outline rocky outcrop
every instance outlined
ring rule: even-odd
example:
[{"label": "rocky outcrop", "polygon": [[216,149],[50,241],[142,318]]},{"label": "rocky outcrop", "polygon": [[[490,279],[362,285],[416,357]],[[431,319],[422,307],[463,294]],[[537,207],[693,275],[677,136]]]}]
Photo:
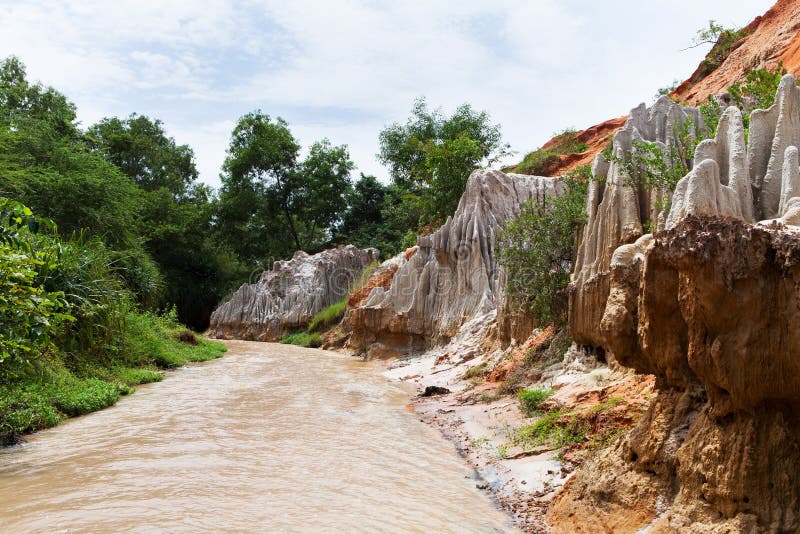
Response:
[{"label": "rocky outcrop", "polygon": [[800,357],[800,298],[795,288],[800,285],[800,231],[776,223],[753,225],[740,219],[689,215],[667,231],[617,249],[612,262],[612,290],[601,325],[606,345],[620,364],[657,377],[657,396],[645,417],[628,437],[575,475],[552,511],[552,519],[579,530],[573,515],[601,508],[620,520],[634,495],[638,509],[648,510],[636,521],[626,518],[631,531],[643,527],[660,514],[650,532],[781,532],[800,530],[800,474],[795,467],[800,459]]},{"label": "rocky outcrop", "polygon": [[209,335],[216,338],[267,341],[279,340],[288,330],[302,328],[308,324],[315,313],[346,297],[353,284],[365,267],[378,260],[379,252],[375,249],[363,250],[350,245],[310,255],[301,251],[296,252],[290,261],[275,261],[272,270],[264,272],[255,284],[243,284],[233,295],[212,314]]},{"label": "rocky outcrop", "polygon": [[800,91],[793,76],[787,75],[781,80],[774,105],[766,110],[756,110],[751,114],[749,140],[746,150],[742,116],[738,109],[732,107],[727,109],[721,118],[715,139],[702,141],[696,149],[694,169],[677,184],[666,226],[671,227],[688,214],[732,216],[749,222],[765,219],[785,218],[784,222],[795,224],[800,192],[800,165],[797,148],[800,144]]},{"label": "rocky outcrop", "polygon": [[495,170],[477,170],[470,176],[455,214],[432,235],[418,238],[417,248],[400,258],[389,288],[375,287],[360,306],[349,311],[346,317],[347,325],[352,333],[348,346],[360,351],[385,355],[408,353],[447,342],[473,317],[488,313],[497,307],[502,288],[496,253],[499,232],[504,222],[515,215],[527,201],[544,202],[548,196],[561,193],[560,182],[547,178],[502,173]]},{"label": "rocky outcrop", "polygon": [[663,191],[647,191],[643,186],[629,184],[623,163],[628,160],[635,141],[655,142],[667,152],[686,123],[692,128],[701,128],[701,119],[696,109],[679,106],[666,97],[661,97],[650,109],[643,104],[632,110],[625,127],[615,134],[613,142],[613,157],[610,163],[600,153],[595,159],[592,170],[595,177],[603,177],[590,183],[587,201],[588,220],[580,241],[570,289],[569,323],[571,335],[578,344],[601,347],[602,343],[599,327],[609,290],[609,272],[612,253],[620,245],[633,242],[644,233],[644,225],[660,225],[656,204]]},{"label": "rocky outcrop", "polygon": [[[587,464],[564,489],[551,513],[552,521],[568,531],[589,531],[593,525],[580,518],[600,515],[618,531],[635,531],[651,523],[649,532],[791,532],[800,530],[800,473],[794,467],[800,458],[800,357],[800,295],[795,288],[800,287],[800,153],[800,90],[791,75],[782,79],[772,108],[753,112],[747,148],[740,111],[731,107],[724,113],[715,138],[697,146],[693,170],[678,183],[663,231],[614,248],[608,266],[608,290],[594,340],[621,365],[656,377],[656,396],[647,414],[628,437]],[[609,213],[597,225],[617,225],[616,211]],[[625,513],[634,504],[638,513]]]}]

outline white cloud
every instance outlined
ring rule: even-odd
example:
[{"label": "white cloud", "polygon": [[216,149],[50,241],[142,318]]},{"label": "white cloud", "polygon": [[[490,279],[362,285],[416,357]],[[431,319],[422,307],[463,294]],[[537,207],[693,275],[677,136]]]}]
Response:
[{"label": "white cloud", "polygon": [[378,130],[386,123],[405,120],[414,97],[426,95],[430,103],[451,110],[464,101],[489,111],[515,150],[530,151],[565,126],[584,127],[625,112],[674,79],[687,77],[705,51],[678,52],[708,19],[716,18],[726,25],[744,24],[770,7],[772,0],[653,1],[613,0],[598,2],[571,0],[422,1],[346,0],[335,2],[320,0],[215,0],[199,3],[186,0],[120,0],[0,1],[0,57],[15,53],[27,63],[30,76],[60,89],[78,104],[80,119],[87,125],[103,116],[136,112],[160,118],[179,142],[194,146],[203,179],[215,184],[234,120],[254,108],[287,118],[304,145],[326,136],[335,144],[347,143],[357,164],[364,171],[386,176],[376,159]]}]

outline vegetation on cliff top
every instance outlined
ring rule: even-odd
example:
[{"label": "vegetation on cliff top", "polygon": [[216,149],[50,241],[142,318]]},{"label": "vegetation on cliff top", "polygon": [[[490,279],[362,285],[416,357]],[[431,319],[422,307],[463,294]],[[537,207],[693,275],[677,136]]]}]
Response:
[{"label": "vegetation on cliff top", "polygon": [[505,169],[509,172],[545,176],[550,176],[560,165],[562,155],[584,152],[589,146],[578,138],[578,133],[575,129],[567,128],[553,137],[546,147],[540,148],[527,154],[519,164]]}]

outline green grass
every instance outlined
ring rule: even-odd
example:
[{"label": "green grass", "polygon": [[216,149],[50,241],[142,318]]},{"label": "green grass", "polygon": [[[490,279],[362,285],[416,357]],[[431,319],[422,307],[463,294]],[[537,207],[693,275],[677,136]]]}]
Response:
[{"label": "green grass", "polygon": [[488,367],[486,363],[481,364],[470,368],[463,374],[462,379],[467,380],[476,377],[482,377],[486,375],[488,371]]},{"label": "green grass", "polygon": [[599,413],[608,409],[619,405],[625,400],[620,397],[611,397],[605,401],[594,406],[588,411],[592,414]]},{"label": "green grass", "polygon": [[540,411],[540,405],[548,398],[552,395],[552,390],[543,388],[537,388],[535,389],[523,389],[518,391],[517,396],[522,410],[528,417],[532,416]]},{"label": "green grass", "polygon": [[323,342],[323,339],[321,335],[317,333],[299,332],[290,334],[281,339],[280,343],[296,345],[307,348],[316,348],[321,346]]},{"label": "green grass", "polygon": [[547,444],[560,448],[583,441],[586,435],[586,431],[579,419],[573,416],[567,421],[562,420],[570,413],[558,410],[547,413],[532,424],[520,427],[515,433],[512,441],[517,445],[526,448]]},{"label": "green grass", "polygon": [[125,328],[120,350],[103,360],[74,354],[54,354],[40,373],[28,375],[14,383],[0,384],[0,444],[14,443],[15,436],[54,426],[67,418],[93,412],[112,405],[123,395],[132,393],[136,385],[159,381],[164,378],[157,368],[173,368],[190,362],[205,361],[220,357],[227,350],[223,344],[197,338],[197,345],[191,345],[180,341],[178,335],[186,330],[172,317],[164,317],[151,314],[129,313],[125,318]]},{"label": "green grass", "polygon": [[139,314],[131,313],[126,318],[126,335],[123,361],[132,363],[136,367],[148,365],[154,365],[160,368],[173,368],[183,366],[190,362],[199,362],[212,360],[221,357],[226,350],[223,344],[206,340],[202,338],[196,338],[197,346],[182,342],[177,337],[186,330],[176,323],[166,318],[148,314]]},{"label": "green grass", "polygon": [[313,317],[307,328],[307,332],[314,332],[321,329],[325,329],[338,323],[344,315],[347,307],[347,299],[345,298],[322,310],[313,316]]},{"label": "green grass", "polygon": [[522,161],[515,166],[509,169],[512,172],[524,174],[543,175],[547,176],[560,166],[561,160],[560,156],[573,153],[582,153],[588,149],[588,144],[579,140],[577,131],[573,129],[566,129],[553,136],[553,144],[546,149],[541,148],[526,154]]}]

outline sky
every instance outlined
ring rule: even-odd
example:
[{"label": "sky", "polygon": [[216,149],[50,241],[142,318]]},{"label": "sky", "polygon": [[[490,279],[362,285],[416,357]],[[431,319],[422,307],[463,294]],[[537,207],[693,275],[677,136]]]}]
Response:
[{"label": "sky", "polygon": [[641,102],[650,103],[658,89],[688,77],[708,50],[708,46],[686,50],[697,30],[713,18],[727,27],[741,27],[768,9],[775,0],[526,0],[385,0],[203,0],[83,0],[0,0],[0,58],[16,54],[27,66],[29,78],[57,88],[77,104],[80,123],[87,127],[104,117],[138,113],[162,120],[170,136],[194,149],[201,180],[216,187],[232,128],[240,116],[257,109],[285,119],[303,147],[327,137],[335,145],[347,144],[358,171],[389,180],[387,171],[377,159],[379,131],[387,124],[406,121],[415,98],[425,96],[430,105],[450,114],[462,102],[488,112],[516,153],[507,163],[514,162],[564,128],[584,128],[624,114]]}]

